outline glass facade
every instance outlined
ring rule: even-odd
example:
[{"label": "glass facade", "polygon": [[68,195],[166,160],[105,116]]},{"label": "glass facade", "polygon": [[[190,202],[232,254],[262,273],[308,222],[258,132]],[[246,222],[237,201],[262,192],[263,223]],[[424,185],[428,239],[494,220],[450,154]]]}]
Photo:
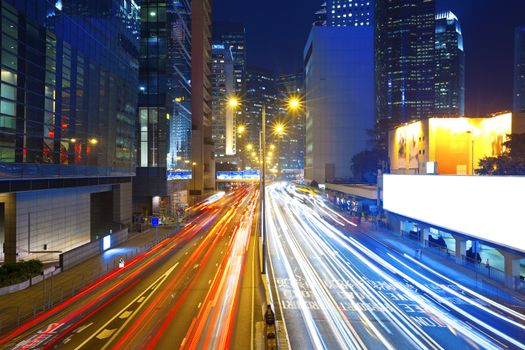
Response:
[{"label": "glass facade", "polygon": [[449,12],[437,14],[436,18],[435,43],[436,66],[435,79],[435,91],[436,95],[435,108],[435,116],[463,116],[465,113],[465,56],[463,42],[463,37],[459,21],[453,13]]},{"label": "glass facade", "polygon": [[211,78],[212,86],[212,136],[214,147],[215,157],[220,157],[235,155],[235,129],[234,108],[228,106],[228,100],[235,95],[234,86],[234,81],[233,60],[231,51],[223,44],[212,44],[212,74]]},{"label": "glass facade", "polygon": [[243,137],[244,149],[239,149],[241,155],[245,166],[254,168],[258,168],[259,156],[259,136],[262,126],[261,121],[262,109],[263,103],[266,108],[266,128],[267,132],[266,141],[272,143],[271,127],[279,118],[280,107],[278,103],[278,93],[273,72],[257,67],[249,67],[247,69],[247,84],[244,107],[244,117],[242,122],[246,129],[246,137]]},{"label": "glass facade", "polygon": [[223,22],[213,23],[213,35],[214,41],[222,43],[228,48],[229,48],[232,54],[234,69],[234,86],[236,95],[241,96],[243,95],[246,87],[246,34],[244,25],[239,23]]},{"label": "glass facade", "polygon": [[377,120],[382,130],[386,132],[392,125],[430,116],[434,113],[435,93],[435,25],[436,7],[435,0],[377,0],[375,4],[375,40],[376,80]]},{"label": "glass facade", "polygon": [[184,1],[173,1],[143,0],[141,4],[141,20],[142,24],[140,46],[139,109],[139,159],[138,166],[143,167],[165,167],[173,169],[185,169],[190,156],[191,112],[191,31],[190,24],[191,10],[188,3]]},{"label": "glass facade", "polygon": [[2,25],[1,46],[0,175],[5,177],[88,176],[117,176],[133,174],[135,161],[135,139],[136,87],[138,83],[138,6],[134,0],[116,1],[76,1],[70,0],[54,1],[2,0],[0,13]]}]

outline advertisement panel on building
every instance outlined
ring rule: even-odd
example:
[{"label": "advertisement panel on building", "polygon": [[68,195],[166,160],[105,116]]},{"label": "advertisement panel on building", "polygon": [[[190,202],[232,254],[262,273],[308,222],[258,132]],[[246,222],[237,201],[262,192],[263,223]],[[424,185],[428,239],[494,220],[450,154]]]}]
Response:
[{"label": "advertisement panel on building", "polygon": [[525,198],[525,177],[465,176],[400,175],[384,174],[384,180],[383,197],[384,209],[389,212],[456,232],[481,240],[520,251],[525,253],[525,218],[523,211],[522,199]]}]

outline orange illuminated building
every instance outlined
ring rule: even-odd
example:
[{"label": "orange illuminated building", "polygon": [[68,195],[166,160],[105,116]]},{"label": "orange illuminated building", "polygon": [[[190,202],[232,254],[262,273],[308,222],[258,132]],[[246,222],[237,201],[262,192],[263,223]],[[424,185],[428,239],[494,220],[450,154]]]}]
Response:
[{"label": "orange illuminated building", "polygon": [[513,131],[513,113],[502,113],[483,118],[449,117],[435,117],[402,125],[389,132],[389,152],[391,172],[401,174],[424,174],[429,173],[463,175],[471,175],[481,159],[488,156],[500,156],[505,150],[503,144]]}]

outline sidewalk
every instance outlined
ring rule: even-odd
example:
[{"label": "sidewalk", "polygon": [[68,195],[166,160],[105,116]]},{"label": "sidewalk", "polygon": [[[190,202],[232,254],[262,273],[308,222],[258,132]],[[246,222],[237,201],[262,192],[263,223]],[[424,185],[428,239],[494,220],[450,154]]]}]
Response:
[{"label": "sidewalk", "polygon": [[519,293],[511,289],[507,288],[503,285],[483,274],[478,273],[462,265],[455,262],[455,256],[449,256],[443,255],[435,248],[428,247],[423,248],[415,241],[395,233],[384,228],[377,227],[374,223],[366,222],[361,222],[358,227],[365,234],[393,250],[413,257],[417,249],[422,249],[422,253],[420,261],[433,269],[437,272],[461,284],[466,287],[475,291],[500,303],[505,304],[521,312],[525,312],[525,295]]},{"label": "sidewalk", "polygon": [[[83,287],[110,271],[118,267],[119,258],[123,258],[126,261],[143,252],[151,249],[155,242],[156,230],[152,228],[142,232],[131,232],[127,241],[122,244],[67,270],[63,272],[57,271],[43,281],[21,291],[1,296],[0,301],[0,334],[15,327],[38,313],[49,309],[60,302],[69,298],[74,295]],[[159,227],[158,232],[159,241],[177,231],[175,227]]]}]

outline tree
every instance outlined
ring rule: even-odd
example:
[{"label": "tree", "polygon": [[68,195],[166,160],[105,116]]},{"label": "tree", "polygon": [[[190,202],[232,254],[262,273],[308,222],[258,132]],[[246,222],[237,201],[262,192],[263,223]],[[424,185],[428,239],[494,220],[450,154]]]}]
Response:
[{"label": "tree", "polygon": [[352,160],[351,169],[355,177],[360,181],[368,183],[377,183],[377,170],[382,167],[381,163],[386,163],[388,157],[385,151],[377,149],[371,150],[366,150],[359,153],[353,156]]},{"label": "tree", "polygon": [[477,174],[482,175],[525,175],[525,133],[521,134],[515,134],[509,135],[509,140],[504,142],[505,150],[502,155],[495,157],[486,157],[480,160],[477,169],[475,170]]}]

